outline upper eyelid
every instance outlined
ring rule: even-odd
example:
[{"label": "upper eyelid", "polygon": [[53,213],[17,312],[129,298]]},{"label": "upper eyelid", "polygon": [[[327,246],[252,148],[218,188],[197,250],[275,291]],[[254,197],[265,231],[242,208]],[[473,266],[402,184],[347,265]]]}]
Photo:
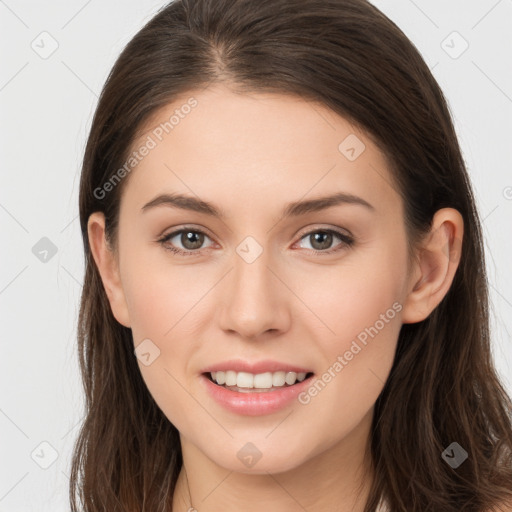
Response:
[{"label": "upper eyelid", "polygon": [[[302,237],[313,232],[322,231],[332,231],[336,232],[340,231],[347,236],[353,237],[351,232],[345,228],[337,227],[323,227],[319,225],[315,225],[309,228],[305,228],[304,227],[305,231],[300,230],[296,236]],[[185,226],[174,229],[167,234],[162,234],[157,238],[165,238],[171,235],[175,235],[184,231],[201,232],[213,239],[214,238],[207,229],[200,227],[191,226],[185,225]]]},{"label": "upper eyelid", "polygon": [[312,233],[321,231],[332,232],[342,235],[344,235],[350,238],[354,238],[353,234],[345,228],[337,227],[330,227],[312,226],[314,227],[304,228],[307,230],[303,231],[301,230],[297,236],[301,238],[307,235]]},{"label": "upper eyelid", "polygon": [[186,226],[180,228],[171,230],[169,233],[160,235],[158,238],[159,241],[172,238],[177,235],[187,231],[192,232],[196,232],[201,233],[209,237],[213,242],[215,238],[211,236],[208,231],[202,228],[198,228],[191,226]]}]

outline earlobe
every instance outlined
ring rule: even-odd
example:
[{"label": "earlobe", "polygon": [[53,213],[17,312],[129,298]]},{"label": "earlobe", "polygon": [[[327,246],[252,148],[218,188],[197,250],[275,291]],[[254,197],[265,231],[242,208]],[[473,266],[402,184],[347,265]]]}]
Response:
[{"label": "earlobe", "polygon": [[92,255],[97,267],[114,316],[118,322],[126,327],[130,327],[129,315],[124,293],[120,277],[118,261],[115,254],[108,246],[105,236],[105,220],[103,212],[93,212],[88,219],[88,237]]},{"label": "earlobe", "polygon": [[409,283],[409,292],[403,310],[402,323],[415,323],[424,320],[437,307],[449,290],[459,264],[461,256],[463,232],[463,220],[460,212],[451,208],[444,208],[437,211],[433,219],[431,229],[418,249],[418,255]]}]

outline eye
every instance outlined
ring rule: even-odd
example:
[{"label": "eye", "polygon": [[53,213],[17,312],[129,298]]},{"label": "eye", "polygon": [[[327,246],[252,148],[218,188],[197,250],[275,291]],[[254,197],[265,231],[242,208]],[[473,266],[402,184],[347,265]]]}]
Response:
[{"label": "eye", "polygon": [[[310,240],[311,250],[313,250],[315,254],[329,254],[341,250],[354,244],[354,239],[350,236],[337,230],[325,229],[319,230],[311,231],[303,236],[300,240]],[[333,248],[331,246],[336,237],[342,242]]]},{"label": "eye", "polygon": [[[165,248],[165,249],[180,255],[193,255],[199,252],[198,249],[200,249],[204,242],[205,238],[209,238],[204,232],[195,228],[184,228],[166,235],[157,241]],[[177,240],[185,249],[182,249],[175,247],[175,243],[170,243],[175,237]]]},{"label": "eye", "polygon": [[[182,228],[164,236],[157,241],[167,250],[180,255],[196,255],[200,253],[206,237],[211,240],[209,236],[201,230],[194,228]],[[329,254],[354,245],[354,239],[350,236],[337,230],[327,229],[323,229],[309,232],[302,236],[300,240],[311,240],[311,249],[315,254],[322,255]],[[330,247],[336,237],[342,242],[333,248]],[[183,248],[176,247],[176,243],[181,244]],[[173,238],[178,240],[173,242]]]}]

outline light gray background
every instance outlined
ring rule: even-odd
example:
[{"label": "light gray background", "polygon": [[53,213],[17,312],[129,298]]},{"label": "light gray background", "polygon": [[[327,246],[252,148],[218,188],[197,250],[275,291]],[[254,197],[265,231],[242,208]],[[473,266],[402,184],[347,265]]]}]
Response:
[{"label": "light gray background", "polygon": [[[0,281],[1,342],[0,453],[0,512],[68,511],[67,499],[70,451],[81,419],[83,402],[75,345],[77,313],[83,273],[83,261],[77,203],[80,163],[97,98],[110,69],[125,44],[164,3],[160,1],[110,0],[36,1],[0,0],[1,63],[0,67],[1,153],[0,225],[2,230]],[[512,100],[512,0],[374,0],[375,4],[397,23],[420,50],[448,98],[484,222],[493,307],[493,331],[496,365],[508,389],[512,394],[512,268],[512,174],[511,170]],[[50,239],[58,251],[42,263],[31,250],[42,237]],[[57,43],[56,52],[47,55]],[[459,56],[466,43],[470,46]]]}]

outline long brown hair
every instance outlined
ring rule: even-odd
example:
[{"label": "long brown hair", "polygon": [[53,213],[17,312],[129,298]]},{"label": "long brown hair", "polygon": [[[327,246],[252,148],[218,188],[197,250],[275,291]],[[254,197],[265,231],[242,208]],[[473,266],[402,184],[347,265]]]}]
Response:
[{"label": "long brown hair", "polygon": [[[366,132],[387,157],[395,184],[403,199],[409,242],[414,242],[430,228],[433,215],[439,208],[454,207],[464,216],[464,236],[461,261],[448,294],[428,318],[419,323],[402,325],[393,368],[375,407],[370,450],[376,476],[364,512],[373,512],[383,496],[393,512],[485,512],[512,498],[512,404],[494,369],[490,346],[488,292],[481,227],[470,183],[445,97],[417,49],[394,23],[366,0],[176,0],[164,8],[137,33],[118,58],[103,89],[88,138],[81,176],[79,206],[86,265],[78,328],[79,359],[86,399],[86,416],[74,448],[70,484],[72,511],[169,511],[182,460],[178,431],[159,409],[143,382],[135,357],[131,330],[115,321],[88,244],[87,223],[91,212],[104,212],[108,239],[115,247],[120,198],[128,176],[107,194],[98,193],[126,160],[138,129],[159,109],[181,95],[212,83],[226,82],[238,90],[286,93],[325,105]],[[440,455],[454,441],[468,453],[468,459],[455,470]]]}]

